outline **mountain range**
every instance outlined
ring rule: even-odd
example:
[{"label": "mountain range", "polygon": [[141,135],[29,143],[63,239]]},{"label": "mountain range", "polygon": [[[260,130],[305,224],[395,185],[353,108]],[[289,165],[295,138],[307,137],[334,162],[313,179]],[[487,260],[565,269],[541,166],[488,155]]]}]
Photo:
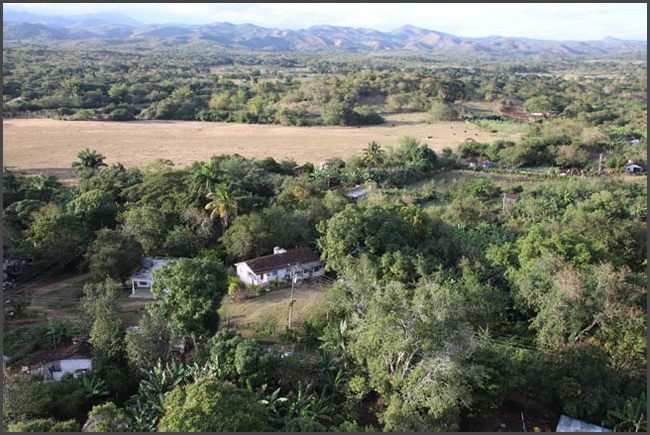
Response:
[{"label": "mountain range", "polygon": [[607,38],[596,41],[553,41],[514,37],[495,36],[476,38],[464,37],[408,25],[386,32],[369,29],[321,25],[298,30],[272,29],[249,24],[234,24],[225,22],[197,25],[173,23],[154,25],[140,23],[130,18],[116,14],[91,14],[61,17],[5,9],[3,20],[3,41],[75,41],[94,40],[129,41],[133,42],[158,40],[170,45],[181,45],[201,42],[221,47],[269,51],[379,51],[401,50],[466,53],[479,53],[491,55],[536,55],[540,54],[575,55],[603,55],[625,52],[642,52],[647,50],[647,42]]}]

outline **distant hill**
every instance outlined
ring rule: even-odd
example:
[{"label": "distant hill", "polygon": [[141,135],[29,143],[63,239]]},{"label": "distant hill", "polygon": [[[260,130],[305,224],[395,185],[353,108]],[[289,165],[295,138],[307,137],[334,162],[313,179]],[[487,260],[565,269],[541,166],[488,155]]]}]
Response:
[{"label": "distant hill", "polygon": [[463,37],[408,25],[386,32],[369,29],[322,25],[299,30],[270,29],[248,24],[235,24],[222,22],[200,25],[166,24],[156,25],[145,25],[129,18],[114,14],[94,14],[69,17],[53,17],[9,10],[5,12],[3,27],[3,41],[81,41],[90,39],[122,40],[126,42],[159,40],[168,45],[181,45],[200,42],[228,48],[242,48],[267,51],[370,51],[415,50],[462,53],[477,53],[500,56],[548,54],[567,55],[602,55],[625,52],[646,51],[647,41],[634,41],[608,38],[598,41],[553,41],[524,38],[495,36],[479,38]]},{"label": "distant hill", "polygon": [[85,14],[70,16],[59,16],[38,14],[17,10],[10,8],[3,8],[3,22],[9,22],[43,24],[49,26],[56,27],[79,26],[77,25],[92,26],[106,24],[116,24],[134,26],[143,25],[136,20],[119,14],[109,13],[103,13]]}]

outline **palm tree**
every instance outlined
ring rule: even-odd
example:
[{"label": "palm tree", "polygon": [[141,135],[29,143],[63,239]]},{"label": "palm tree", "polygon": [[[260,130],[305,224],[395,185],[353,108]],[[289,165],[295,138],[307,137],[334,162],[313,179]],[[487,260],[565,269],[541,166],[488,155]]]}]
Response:
[{"label": "palm tree", "polygon": [[43,173],[40,173],[30,179],[30,186],[33,190],[41,192],[48,190],[55,189],[61,186],[61,185],[58,179],[55,175],[47,175]]},{"label": "palm tree", "polygon": [[216,190],[210,192],[205,196],[211,200],[205,207],[206,210],[212,210],[209,217],[214,220],[217,216],[221,219],[224,230],[228,226],[229,218],[232,214],[236,213],[237,207],[237,202],[231,195],[226,185],[222,183],[216,186]]},{"label": "palm tree", "polygon": [[205,194],[209,193],[217,182],[219,178],[218,174],[214,165],[210,163],[206,163],[200,165],[193,174],[193,183],[195,187],[199,194]]},{"label": "palm tree", "polygon": [[373,141],[368,144],[368,147],[364,150],[363,155],[363,160],[368,166],[375,167],[380,166],[384,162],[385,154],[384,150],[382,150],[380,146],[377,142]]},{"label": "palm tree", "polygon": [[90,148],[85,148],[77,154],[76,160],[72,164],[72,168],[76,170],[89,169],[95,170],[102,166],[107,166],[104,162],[105,158],[103,155],[94,150],[88,149]]},{"label": "palm tree", "polygon": [[31,197],[48,203],[51,200],[54,193],[57,189],[61,187],[61,184],[55,175],[46,175],[41,173],[29,179],[28,190]]}]

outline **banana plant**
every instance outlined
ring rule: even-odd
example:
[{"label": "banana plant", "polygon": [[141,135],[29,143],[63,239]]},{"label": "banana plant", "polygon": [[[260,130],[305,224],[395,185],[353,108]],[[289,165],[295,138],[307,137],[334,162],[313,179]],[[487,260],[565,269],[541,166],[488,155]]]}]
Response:
[{"label": "banana plant", "polygon": [[621,405],[619,405],[618,409],[609,411],[608,414],[610,421],[616,422],[613,429],[617,432],[621,431],[630,432],[647,432],[647,416],[646,412],[647,408],[646,402],[647,404],[646,398],[643,396],[628,399]]},{"label": "banana plant", "polygon": [[82,386],[88,398],[92,399],[107,396],[109,393],[104,380],[94,375],[83,375],[81,379]]},{"label": "banana plant", "polygon": [[281,396],[281,389],[279,388],[270,393],[259,400],[259,403],[267,407],[269,411],[270,418],[273,423],[279,424],[283,424],[286,416],[284,412],[285,411],[284,406],[289,400],[287,397]]}]

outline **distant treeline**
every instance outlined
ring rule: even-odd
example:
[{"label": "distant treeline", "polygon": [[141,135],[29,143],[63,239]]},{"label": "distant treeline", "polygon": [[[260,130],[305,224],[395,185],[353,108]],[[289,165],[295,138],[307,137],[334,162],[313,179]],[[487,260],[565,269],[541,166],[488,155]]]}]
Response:
[{"label": "distant treeline", "polygon": [[[498,103],[502,108],[519,107],[530,113],[552,113],[561,118],[577,119],[593,125],[625,126],[633,129],[646,128],[646,70],[643,64],[613,60],[589,63],[560,61],[556,65],[540,60],[502,62],[498,65],[483,61],[468,65],[436,60],[424,55],[408,54],[365,56],[313,56],[303,54],[200,51],[156,48],[138,52],[125,45],[66,46],[10,45],[3,49],[3,97],[5,117],[39,116],[78,120],[117,120],[150,119],[193,120],[295,125],[365,125],[383,123],[382,112],[438,110],[439,106],[479,100]],[[452,110],[446,118],[475,118],[481,114]]]}]

